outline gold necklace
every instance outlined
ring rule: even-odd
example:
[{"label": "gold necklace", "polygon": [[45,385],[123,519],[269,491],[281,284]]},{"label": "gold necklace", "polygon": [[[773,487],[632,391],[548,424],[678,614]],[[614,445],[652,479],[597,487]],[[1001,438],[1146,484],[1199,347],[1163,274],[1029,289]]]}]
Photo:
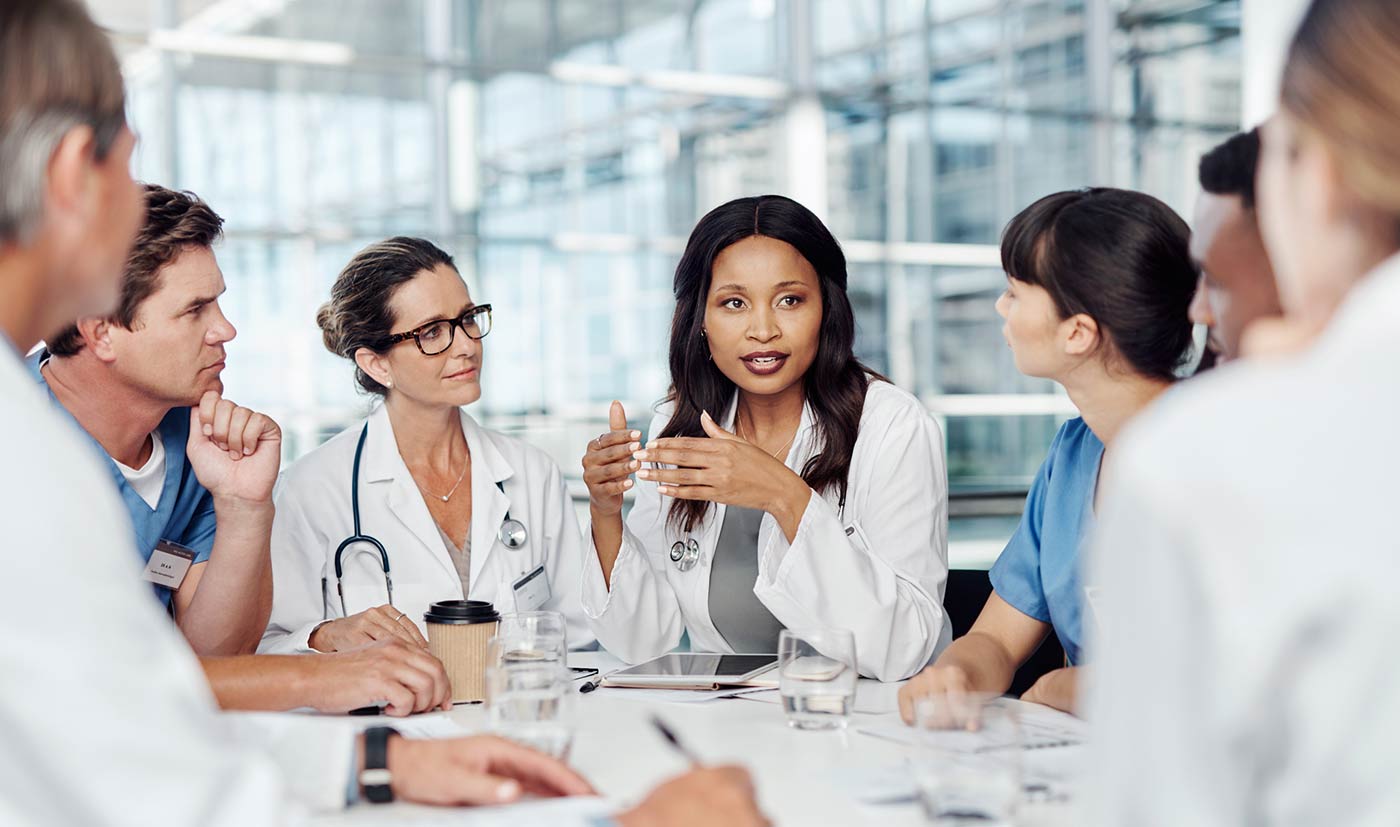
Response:
[{"label": "gold necklace", "polygon": [[739,436],[769,454],[775,458],[781,460],[779,455],[788,449],[795,439],[797,429],[795,428],[788,441],[775,452],[770,452],[758,445],[755,441],[744,436],[742,427],[742,423],[736,412],[736,428],[739,432]]},{"label": "gold necklace", "polygon": [[430,491],[424,486],[414,477],[415,484],[419,487],[422,492],[440,500],[444,503],[447,503],[461,484],[469,467],[470,463],[469,458],[463,465],[462,471],[457,480],[447,494],[443,495],[437,495]]}]

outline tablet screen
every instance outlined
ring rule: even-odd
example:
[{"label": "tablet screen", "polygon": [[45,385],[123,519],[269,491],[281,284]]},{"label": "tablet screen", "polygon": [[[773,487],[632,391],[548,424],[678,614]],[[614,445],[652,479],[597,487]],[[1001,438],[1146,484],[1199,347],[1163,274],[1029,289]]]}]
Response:
[{"label": "tablet screen", "polygon": [[644,676],[712,678],[737,678],[771,665],[776,661],[776,655],[750,654],[722,654],[672,653],[615,673],[610,677],[635,677]]}]

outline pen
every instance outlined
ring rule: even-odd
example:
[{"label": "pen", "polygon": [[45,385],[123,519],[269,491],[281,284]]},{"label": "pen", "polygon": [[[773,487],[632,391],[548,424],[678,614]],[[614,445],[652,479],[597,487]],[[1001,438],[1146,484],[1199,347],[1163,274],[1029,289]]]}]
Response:
[{"label": "pen", "polygon": [[579,687],[579,693],[589,693],[601,686],[602,678],[595,678],[593,679],[585,680]]},{"label": "pen", "polygon": [[656,727],[662,736],[675,750],[689,761],[694,766],[698,766],[702,763],[696,755],[682,743],[673,731],[657,716],[653,715],[651,719],[652,724]]}]

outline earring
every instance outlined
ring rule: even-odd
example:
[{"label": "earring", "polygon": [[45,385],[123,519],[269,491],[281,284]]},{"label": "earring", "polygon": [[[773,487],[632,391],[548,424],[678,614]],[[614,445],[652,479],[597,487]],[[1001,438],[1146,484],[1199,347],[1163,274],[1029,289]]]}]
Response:
[{"label": "earring", "polygon": [[385,382],[386,389],[392,389],[393,387],[393,382],[390,380]]}]

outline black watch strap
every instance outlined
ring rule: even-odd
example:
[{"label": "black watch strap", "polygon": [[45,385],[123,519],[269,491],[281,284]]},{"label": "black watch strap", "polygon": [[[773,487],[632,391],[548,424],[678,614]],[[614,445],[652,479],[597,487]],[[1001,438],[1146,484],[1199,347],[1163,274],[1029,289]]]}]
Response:
[{"label": "black watch strap", "polygon": [[393,800],[390,771],[387,767],[387,745],[390,737],[400,734],[392,727],[371,727],[364,731],[364,763],[358,779],[366,799],[373,803],[387,803]]}]

